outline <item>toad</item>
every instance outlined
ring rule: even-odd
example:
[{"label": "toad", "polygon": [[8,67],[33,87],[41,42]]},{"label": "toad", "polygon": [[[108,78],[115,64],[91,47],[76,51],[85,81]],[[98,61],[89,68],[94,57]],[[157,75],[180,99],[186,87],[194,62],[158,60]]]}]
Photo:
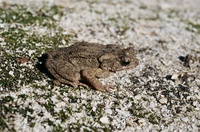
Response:
[{"label": "toad", "polygon": [[82,86],[85,87],[91,86],[96,89],[100,91],[110,91],[110,89],[113,89],[113,86],[107,85],[103,85],[97,78],[102,78],[109,77],[110,73],[126,69],[135,68],[138,64],[138,60],[135,55],[134,47],[124,48],[121,46],[115,44],[111,44],[105,45],[93,43],[83,42],[77,42],[71,46],[57,49],[49,52],[46,62],[46,67],[51,74],[55,77],[55,84],[61,84],[59,83],[70,85],[74,87]]}]

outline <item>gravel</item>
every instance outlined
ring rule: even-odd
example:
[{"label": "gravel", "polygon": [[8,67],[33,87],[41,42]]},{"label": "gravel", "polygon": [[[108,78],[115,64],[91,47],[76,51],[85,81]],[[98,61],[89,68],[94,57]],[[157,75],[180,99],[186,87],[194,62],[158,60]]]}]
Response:
[{"label": "gravel", "polygon": [[[2,75],[0,83],[0,127],[0,131],[117,131],[128,131],[194,131],[198,132],[200,129],[200,21],[200,0],[154,0],[144,1],[122,0],[89,0],[85,1],[71,0],[44,0],[46,1],[36,0],[29,1],[23,0],[7,0],[6,2],[0,1],[0,9],[8,13],[17,10],[22,11],[22,16],[19,12],[8,19],[5,13],[0,14],[0,65],[0,74]],[[76,41],[85,41],[103,44],[115,43],[120,45],[129,46],[134,46],[140,63],[135,69],[131,69],[114,73],[109,78],[103,79],[99,79],[105,84],[111,84],[115,86],[116,90],[110,93],[101,92],[90,89],[80,88],[73,88],[66,86],[54,86],[53,81],[44,70],[39,67],[42,63],[42,54],[46,53],[51,49],[70,45]],[[185,61],[188,54],[192,56],[187,65]],[[34,19],[26,19],[24,18],[34,16]],[[22,4],[25,9],[16,6]]]}]

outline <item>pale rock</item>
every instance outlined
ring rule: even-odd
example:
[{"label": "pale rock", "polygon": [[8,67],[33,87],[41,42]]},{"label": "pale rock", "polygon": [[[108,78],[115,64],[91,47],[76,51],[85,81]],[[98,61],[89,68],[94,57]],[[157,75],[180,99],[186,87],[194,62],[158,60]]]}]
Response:
[{"label": "pale rock", "polygon": [[109,120],[107,116],[103,116],[105,117],[101,117],[100,120],[102,123],[107,124],[109,123]]},{"label": "pale rock", "polygon": [[162,98],[158,101],[162,104],[167,104],[167,98]]}]

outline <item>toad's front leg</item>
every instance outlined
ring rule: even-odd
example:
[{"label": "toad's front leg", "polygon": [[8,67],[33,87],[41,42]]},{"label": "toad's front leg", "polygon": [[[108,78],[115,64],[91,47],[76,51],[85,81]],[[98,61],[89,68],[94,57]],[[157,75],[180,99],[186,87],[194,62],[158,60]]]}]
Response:
[{"label": "toad's front leg", "polygon": [[105,71],[99,68],[88,68],[90,69],[85,69],[81,71],[81,73],[83,80],[87,81],[91,86],[100,91],[110,91],[110,89],[114,89],[114,87],[112,86],[107,85],[103,85],[98,79],[99,78],[104,78],[109,76],[109,71]]}]

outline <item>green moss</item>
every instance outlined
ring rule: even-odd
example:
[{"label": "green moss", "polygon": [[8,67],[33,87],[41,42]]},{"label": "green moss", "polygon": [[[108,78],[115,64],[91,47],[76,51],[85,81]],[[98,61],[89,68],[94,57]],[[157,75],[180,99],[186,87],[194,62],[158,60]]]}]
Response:
[{"label": "green moss", "polygon": [[187,112],[191,112],[195,110],[194,109],[193,107],[188,107],[187,110]]},{"label": "green moss", "polygon": [[11,96],[6,96],[3,98],[1,98],[0,103],[2,104],[10,102],[13,102],[14,98]]},{"label": "green moss", "polygon": [[33,122],[35,118],[36,117],[28,115],[27,118],[28,123],[29,125],[33,125],[34,122]]},{"label": "green moss", "polygon": [[[195,28],[198,34],[199,33],[200,35],[200,24],[198,24],[188,21],[190,22],[187,22],[189,26],[185,28],[187,29],[186,30],[194,32],[194,30]],[[194,29],[192,29],[193,27]]]},{"label": "green moss", "polygon": [[161,117],[160,117],[155,114],[150,114],[150,116],[148,118],[149,122],[151,122],[153,124],[159,124],[159,123],[161,119]]},{"label": "green moss", "polygon": [[3,50],[9,49],[7,50],[13,51],[12,54],[7,53],[6,55],[10,55],[10,57],[22,56],[22,52],[21,54],[20,51],[23,51],[23,56],[28,56],[29,54],[28,50],[36,50],[32,55],[38,54],[37,55],[43,51],[48,49],[46,46],[54,48],[59,46],[64,40],[67,44],[69,41],[74,36],[68,35],[63,35],[61,30],[54,35],[49,34],[39,35],[34,34],[28,35],[30,34],[29,32],[19,28],[9,28],[8,30],[1,33],[0,36],[5,39],[5,43],[6,43],[8,47],[3,47],[2,50],[5,49]]},{"label": "green moss", "polygon": [[54,125],[53,121],[50,120],[50,119],[46,119],[40,123],[44,124],[48,124],[49,126],[53,126]]},{"label": "green moss", "polygon": [[56,113],[54,109],[55,105],[53,102],[54,101],[49,100],[45,102],[44,106],[49,113],[51,113],[51,115],[54,115],[52,116],[56,115]]},{"label": "green moss", "polygon": [[61,111],[60,110],[58,114],[59,118],[60,120],[61,118],[61,122],[65,122],[66,120],[70,118],[70,117],[67,113],[66,111],[62,110]]},{"label": "green moss", "polygon": [[29,96],[25,94],[21,94],[19,95],[18,96],[18,97],[24,99],[24,100]]},{"label": "green moss", "polygon": [[23,113],[26,118],[27,114],[28,113],[33,114],[34,110],[33,109],[29,107],[24,107],[26,108],[22,108],[20,111],[22,112],[22,115]]},{"label": "green moss", "polygon": [[81,124],[77,123],[71,123],[73,124],[69,124],[69,131],[78,131],[76,132],[80,131],[80,130],[82,126]]},{"label": "green moss", "polygon": [[[34,126],[35,122],[33,121],[35,121],[35,117],[33,116],[32,115],[34,111],[31,107],[31,105],[27,107],[24,107],[20,104],[15,101],[14,101],[13,97],[9,96],[8,96],[1,98],[0,104],[1,103],[0,107],[1,111],[0,126],[1,126],[5,127],[3,128],[4,130],[7,129],[10,131],[16,131],[12,128],[10,128],[9,124],[6,123],[7,120],[12,120],[13,116],[8,116],[16,113],[17,113],[22,115],[25,119],[26,117],[29,125],[30,126]],[[23,99],[25,101],[26,99],[26,95],[22,94],[20,95],[19,96],[19,100],[20,98]],[[4,116],[6,120],[3,119]]]},{"label": "green moss", "polygon": [[29,126],[33,128],[34,127],[36,123],[34,122],[30,123],[29,122]]},{"label": "green moss", "polygon": [[194,28],[198,29],[199,31],[200,27],[200,24],[196,24],[191,22],[187,23],[189,24]]},{"label": "green moss", "polygon": [[52,132],[63,132],[67,131],[60,126],[62,125],[57,124],[59,125],[55,125],[53,128]]},{"label": "green moss", "polygon": [[[32,68],[28,66],[17,63],[17,60],[24,58],[28,58],[28,64],[34,66],[37,60],[37,57],[51,49],[55,48],[62,44],[62,41],[68,42],[74,36],[70,35],[66,35],[62,34],[63,30],[55,25],[56,20],[53,19],[53,16],[56,15],[63,16],[62,7],[56,6],[56,5],[49,7],[45,6],[39,9],[32,10],[27,8],[26,6],[20,5],[11,5],[4,8],[0,8],[0,20],[4,23],[9,23],[15,26],[10,26],[4,29],[5,30],[0,30],[0,38],[3,39],[0,49],[2,56],[0,59],[1,62],[3,62],[0,66],[1,72],[0,70],[1,77],[0,84],[4,91],[19,90],[23,85],[32,84],[35,86],[34,81],[38,80],[42,80],[43,76],[41,76],[41,72],[36,69],[36,67]],[[25,26],[43,26],[47,27],[47,33],[42,35],[36,33],[30,30],[26,30]],[[48,32],[57,32],[53,35]],[[40,28],[42,27],[37,27]]]},{"label": "green moss", "polygon": [[168,16],[170,18],[177,18],[177,16],[179,12],[178,10],[174,9],[169,9]]},{"label": "green moss", "polygon": [[11,5],[6,8],[0,8],[0,15],[0,19],[5,23],[19,23],[25,25],[30,25],[34,24],[35,25],[39,25],[51,28],[55,27],[55,25],[54,21],[53,16],[56,15],[62,16],[63,15],[62,11],[62,7],[54,5],[55,6],[48,7],[44,6],[40,8],[39,8],[35,11],[32,10],[27,8],[26,6],[22,5]]},{"label": "green moss", "polygon": [[4,119],[0,116],[0,124],[1,128],[0,126],[0,131],[2,131],[6,129],[8,129],[10,131],[9,127],[6,123]]},{"label": "green moss", "polygon": [[138,8],[143,9],[147,9],[147,6],[146,5],[142,5]]},{"label": "green moss", "polygon": [[74,114],[73,113],[72,108],[70,107],[65,107],[65,112],[66,110],[69,114],[70,115]]},{"label": "green moss", "polygon": [[153,111],[149,111],[149,110],[142,107],[137,104],[136,105],[133,101],[132,106],[133,107],[129,108],[129,112],[130,112],[132,116],[135,116],[139,118],[147,118],[149,121],[150,122],[153,124],[159,124],[159,123],[161,119],[157,114],[152,112]]},{"label": "green moss", "polygon": [[115,28],[115,32],[119,35],[124,35],[128,29],[133,28],[128,25],[132,25],[133,24],[129,24],[135,22],[135,20],[129,17],[131,16],[127,15],[117,14],[118,15],[109,18],[108,21],[112,23],[113,26],[114,24]]},{"label": "green moss", "polygon": [[91,124],[79,123],[78,121],[77,123],[73,123],[69,124],[69,128],[68,126],[69,131],[78,131],[76,132],[83,130],[85,132],[94,132],[92,131],[98,132],[102,131],[107,132],[111,132],[116,129],[112,128],[114,127],[109,126],[105,126],[103,125],[99,127],[95,127]]},{"label": "green moss", "polygon": [[[36,69],[36,67],[32,68],[28,66],[19,64],[21,63],[17,63],[17,60],[23,58],[27,58],[29,64],[34,65],[36,65],[34,63],[39,60],[37,59],[41,54],[59,46],[64,40],[67,44],[73,36],[69,35],[63,35],[61,30],[54,35],[48,34],[41,35],[31,34],[27,31],[24,30],[20,28],[10,28],[6,31],[2,32],[0,32],[0,37],[3,38],[6,45],[2,45],[1,49],[0,49],[2,54],[1,61],[3,62],[0,66],[1,70],[0,72],[1,76],[0,85],[3,87],[4,91],[13,90],[18,90],[22,85],[33,84],[35,87],[34,81],[38,80],[42,80],[41,72]],[[29,53],[32,52],[31,54]],[[11,72],[12,74],[9,73]]]},{"label": "green moss", "polygon": [[148,17],[150,18],[145,18],[145,20],[155,21],[159,19],[158,17]]}]

